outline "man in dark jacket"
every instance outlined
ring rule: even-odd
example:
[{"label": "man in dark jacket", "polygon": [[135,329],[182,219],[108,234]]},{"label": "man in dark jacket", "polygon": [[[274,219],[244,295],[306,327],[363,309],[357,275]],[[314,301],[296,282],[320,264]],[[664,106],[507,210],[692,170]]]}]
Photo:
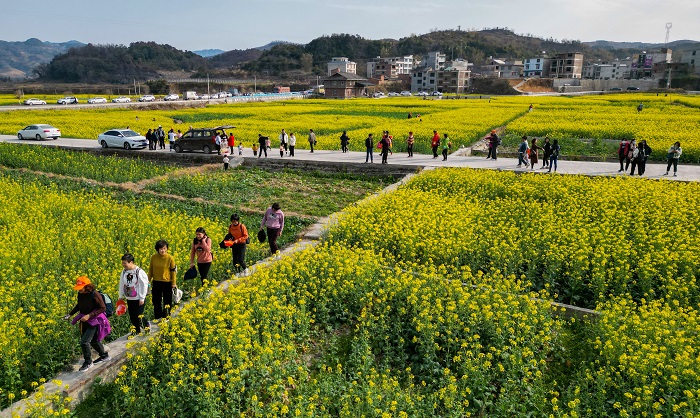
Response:
[{"label": "man in dark jacket", "polygon": [[259,133],[258,143],[259,141],[260,149],[258,154],[258,158],[260,158],[261,157],[263,152],[265,153],[265,157],[267,158],[267,148],[266,143],[268,138]]},{"label": "man in dark jacket", "polygon": [[374,144],[373,135],[371,132],[366,139],[365,141],[366,151],[366,159],[365,163],[369,163],[367,162],[373,163],[373,150]]}]

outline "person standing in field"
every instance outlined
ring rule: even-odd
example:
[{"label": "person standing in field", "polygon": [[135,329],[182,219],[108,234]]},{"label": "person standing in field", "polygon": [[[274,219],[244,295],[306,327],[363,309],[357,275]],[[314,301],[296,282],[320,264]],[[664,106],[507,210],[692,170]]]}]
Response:
[{"label": "person standing in field", "polygon": [[496,130],[492,130],[489,139],[489,154],[487,155],[487,159],[492,158],[493,160],[497,160],[497,148],[500,144],[501,141],[497,134]]},{"label": "person standing in field", "polygon": [[279,250],[277,239],[282,234],[284,227],[284,213],[281,211],[279,203],[275,202],[267,209],[262,219],[260,229],[266,228],[267,236],[270,249],[271,255],[275,255]]},{"label": "person standing in field", "polygon": [[159,125],[157,132],[157,137],[159,149],[165,149],[165,132],[161,125]]},{"label": "person standing in field", "polygon": [[407,142],[407,146],[408,158],[413,157],[413,150],[415,139],[412,131],[410,131],[408,135]]},{"label": "person standing in field", "polygon": [[628,141],[626,137],[623,137],[619,145],[618,152],[619,161],[620,165],[618,172],[626,171],[624,164],[628,154],[630,146],[630,142]]},{"label": "person standing in field", "polygon": [[551,172],[553,166],[555,173],[557,170],[557,163],[561,148],[558,142],[559,141],[555,139],[553,142],[551,149],[550,160],[550,164],[548,172]]},{"label": "person standing in field", "polygon": [[313,130],[314,129],[310,129],[309,132],[308,139],[310,146],[310,152],[313,153],[314,151],[314,147],[316,144],[316,135]]},{"label": "person standing in field", "polygon": [[543,148],[544,155],[543,156],[543,164],[541,168],[542,169],[543,169],[549,166],[549,159],[551,155],[551,145],[549,137],[545,137],[545,142]]},{"label": "person standing in field", "polygon": [[228,229],[228,233],[232,241],[231,249],[232,251],[232,263],[234,271],[241,273],[246,277],[249,273],[245,260],[246,246],[249,240],[248,230],[240,221],[240,216],[235,212],[230,219],[231,222]]},{"label": "person standing in field", "polygon": [[144,271],[135,264],[133,255],[129,253],[125,253],[121,259],[123,270],[120,276],[119,287],[119,300],[126,300],[130,321],[135,330],[135,334],[139,334],[141,330],[149,328],[149,324],[147,320],[144,316],[145,301],[148,291],[148,277],[145,271]]},{"label": "person standing in field", "polygon": [[232,155],[234,155],[235,142],[235,137],[233,134],[229,134],[227,138],[227,142],[229,149],[229,153]]},{"label": "person standing in field", "polygon": [[447,133],[445,133],[441,143],[443,160],[441,161],[446,161],[448,156],[448,152],[452,145]]},{"label": "person standing in field", "polygon": [[530,150],[530,161],[531,169],[534,169],[535,166],[538,162],[538,150],[543,149],[537,145],[537,138],[533,138]]},{"label": "person standing in field", "polygon": [[673,176],[676,177],[677,175],[677,168],[679,159],[682,153],[681,143],[677,141],[669,148],[667,158],[668,163],[667,164],[667,169],[663,176],[667,176],[672,165],[673,167]]},{"label": "person standing in field", "polygon": [[438,149],[440,142],[440,137],[437,131],[435,129],[433,132],[434,134],[431,141],[431,146],[433,154],[434,159],[438,157]]},{"label": "person standing in field", "polygon": [[262,134],[259,134],[258,142],[260,147],[259,151],[258,158],[262,157],[264,151],[264,153],[266,158],[268,157],[267,152],[267,143],[269,140],[269,138],[265,136],[262,136]]},{"label": "person standing in field", "polygon": [[349,138],[346,131],[343,131],[342,135],[340,136],[341,150],[344,154],[345,153],[349,150],[348,149]]},{"label": "person standing in field", "polygon": [[296,142],[296,137],[294,133],[291,133],[289,136],[289,155],[290,157],[294,157]]},{"label": "person standing in field", "polygon": [[366,154],[366,159],[365,163],[373,163],[373,154],[374,142],[373,135],[371,132],[365,140]]},{"label": "person standing in field", "polygon": [[176,288],[176,273],[177,269],[174,258],[168,252],[168,242],[164,240],[158,240],[155,245],[156,253],[151,257],[148,274],[148,278],[152,285],[152,300],[154,307],[154,320],[158,321],[169,316],[170,308],[172,305],[173,288]]},{"label": "person standing in field", "polygon": [[382,165],[383,164],[387,164],[388,162],[388,158],[390,143],[389,144],[388,134],[385,133],[379,143],[381,150]]},{"label": "person standing in field", "polygon": [[[76,283],[73,289],[78,291],[77,303],[69,313],[62,318],[68,321],[73,315],[77,314],[72,321],[72,325],[79,324],[81,336],[80,344],[84,360],[84,362],[79,371],[83,372],[89,369],[94,364],[101,363],[109,360],[109,355],[106,351],[102,343],[105,337],[111,333],[111,326],[105,314],[106,308],[103,298],[91,282],[87,276],[81,276],[77,278]],[[99,356],[93,363],[92,356],[91,347],[96,350]]]},{"label": "person standing in field", "polygon": [[208,274],[210,270],[213,259],[211,248],[212,243],[211,238],[207,236],[205,229],[202,227],[197,227],[191,248],[190,257],[190,268],[194,267],[195,261],[196,260],[198,273],[203,284],[208,278]]},{"label": "person standing in field", "polygon": [[288,136],[284,129],[283,128],[279,136],[280,144],[284,152],[288,152]]}]

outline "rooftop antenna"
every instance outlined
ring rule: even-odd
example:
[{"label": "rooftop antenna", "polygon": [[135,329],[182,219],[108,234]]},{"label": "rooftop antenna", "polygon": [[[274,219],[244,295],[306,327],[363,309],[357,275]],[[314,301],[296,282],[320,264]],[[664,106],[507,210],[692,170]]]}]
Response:
[{"label": "rooftop antenna", "polygon": [[670,33],[670,31],[672,27],[672,23],[670,22],[669,22],[665,24],[666,29],[665,46],[667,47],[668,45]]}]

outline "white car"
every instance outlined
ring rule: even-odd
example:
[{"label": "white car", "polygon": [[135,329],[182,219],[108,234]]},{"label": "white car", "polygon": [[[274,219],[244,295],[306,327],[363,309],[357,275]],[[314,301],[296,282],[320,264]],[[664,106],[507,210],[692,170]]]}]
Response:
[{"label": "white car", "polygon": [[133,130],[127,129],[112,129],[103,133],[98,136],[98,142],[103,148],[114,147],[123,148],[127,150],[134,149],[142,149],[147,147],[148,143],[146,138]]},{"label": "white car", "polygon": [[19,131],[18,130],[17,136],[19,140],[34,138],[37,140],[44,140],[49,138],[54,139],[58,139],[61,135],[60,130],[50,125],[44,124],[38,124],[34,125],[30,125]]},{"label": "white car", "polygon": [[399,94],[402,96],[412,96],[411,92],[409,91],[403,91]]},{"label": "white car", "polygon": [[389,92],[388,95],[390,97],[396,97],[400,96],[400,93],[394,92]]},{"label": "white car", "polygon": [[431,96],[443,96],[443,93],[442,93],[438,91],[433,91],[431,94]]},{"label": "white car", "polygon": [[38,99],[34,98],[32,98],[24,101],[23,104],[26,105],[32,106],[35,105],[46,105],[46,102],[43,100]]},{"label": "white car", "polygon": [[420,91],[415,94],[417,96],[427,96],[430,94],[424,91]]},{"label": "white car", "polygon": [[207,94],[201,94],[203,95],[199,96],[199,99],[206,100],[210,99],[210,96]]},{"label": "white car", "polygon": [[96,97],[88,99],[87,103],[92,104],[107,103],[107,99],[102,97]]},{"label": "white car", "polygon": [[137,100],[140,102],[152,102],[156,101],[156,100],[155,96],[151,95],[143,95]]},{"label": "white car", "polygon": [[57,100],[57,104],[61,104],[65,105],[70,104],[75,104],[79,103],[79,100],[75,97],[65,97]]},{"label": "white car", "polygon": [[130,103],[131,101],[131,99],[127,97],[123,96],[122,96],[112,99],[112,103]]},{"label": "white car", "polygon": [[167,101],[175,101],[180,99],[180,96],[177,94],[170,94],[166,96],[165,96],[164,100]]},{"label": "white car", "polygon": [[376,98],[383,98],[386,96],[381,92],[377,92],[373,94],[373,97]]}]

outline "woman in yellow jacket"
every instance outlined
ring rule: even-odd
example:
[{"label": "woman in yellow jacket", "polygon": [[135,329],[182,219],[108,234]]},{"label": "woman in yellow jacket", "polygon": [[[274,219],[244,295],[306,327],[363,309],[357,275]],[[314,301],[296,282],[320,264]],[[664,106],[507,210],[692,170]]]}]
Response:
[{"label": "woman in yellow jacket", "polygon": [[164,240],[158,240],[155,245],[156,254],[151,257],[148,274],[148,278],[152,285],[152,299],[154,307],[154,317],[156,321],[169,316],[169,310],[172,305],[172,300],[173,290],[176,286],[176,266],[174,258],[168,252],[168,243]]}]

